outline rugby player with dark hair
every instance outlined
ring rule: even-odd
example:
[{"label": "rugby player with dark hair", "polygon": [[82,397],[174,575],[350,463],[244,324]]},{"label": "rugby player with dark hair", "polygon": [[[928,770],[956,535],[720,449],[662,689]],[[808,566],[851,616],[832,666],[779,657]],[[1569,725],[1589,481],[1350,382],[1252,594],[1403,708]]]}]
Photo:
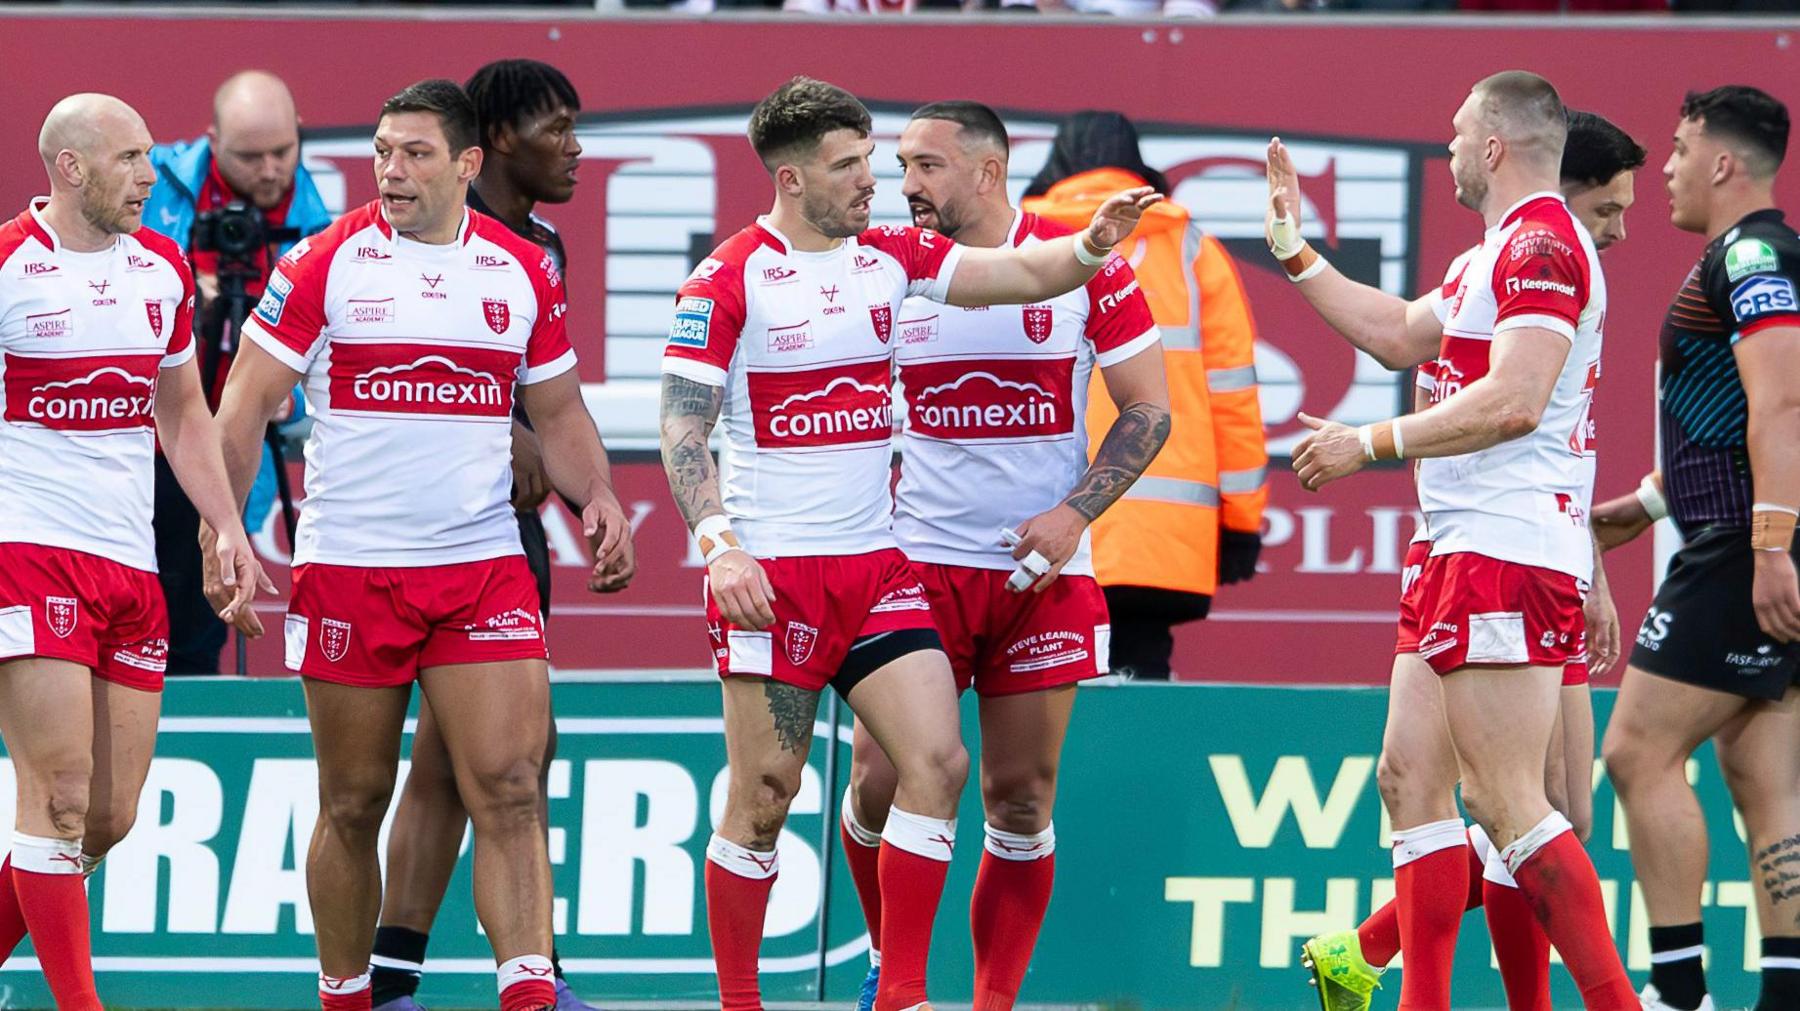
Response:
[{"label": "rugby player with dark hair", "polygon": [[[574,133],[581,100],[564,73],[539,61],[507,58],[478,68],[464,86],[480,125],[483,166],[468,190],[467,206],[500,221],[515,234],[541,248],[552,269],[567,281],[564,243],[553,225],[535,212],[538,203],[564,204],[573,197],[581,146]],[[411,770],[390,830],[382,911],[371,962],[374,1011],[413,1011],[430,930],[456,865],[468,818],[458,792],[449,755],[430,705],[422,701],[411,754]],[[549,618],[551,577],[548,543],[538,509],[552,491],[539,440],[522,408],[515,406],[512,422],[513,504],[526,560],[536,581],[541,614]],[[635,566],[628,539],[621,564],[588,585],[591,590],[610,592],[625,588]],[[570,991],[554,947],[551,953],[558,1011],[580,1011],[590,1008]],[[553,719],[547,729],[547,746],[539,776],[539,813],[547,825],[547,778],[557,739]]]},{"label": "rugby player with dark hair", "polygon": [[[892,366],[903,302],[909,294],[957,305],[1041,303],[1086,284],[1159,196],[1144,186],[1105,201],[1083,232],[1021,248],[969,249],[925,228],[869,225],[874,186],[870,113],[853,95],[820,81],[799,76],[766,97],[750,116],[749,137],[776,190],[771,212],[724,240],[680,287],[663,362],[662,455],[671,490],[707,564],[708,628],[722,686],[729,779],[725,808],[708,846],[705,878],[709,927],[724,1011],[759,1011],[758,952],[778,859],[776,844],[807,762],[820,693],[829,686],[841,693],[897,769],[897,784],[878,856],[884,962],[874,1006],[880,1011],[926,1008],[926,956],[954,842],[956,808],[970,761],[961,741],[955,686],[923,585],[896,544],[891,522]],[[715,461],[707,441],[715,425],[722,429],[722,461]],[[1031,552],[1035,577],[1052,571],[1044,555]]]},{"label": "rugby player with dark hair", "polygon": [[1675,227],[1706,236],[1708,243],[1667,311],[1660,342],[1661,467],[1632,493],[1598,506],[1595,523],[1609,543],[1622,543],[1667,514],[1685,538],[1640,629],[1605,738],[1603,755],[1628,821],[1632,860],[1648,913],[1652,969],[1642,1002],[1649,1011],[1711,1009],[1703,968],[1702,887],[1708,876],[1708,838],[1702,810],[1685,774],[1686,760],[1709,738],[1746,833],[1762,941],[1760,1011],[1788,1011],[1800,1005],[1800,746],[1800,587],[1796,583],[1793,537],[1800,496],[1800,332],[1800,239],[1774,202],[1773,185],[1790,137],[1786,106],[1755,87],[1727,86],[1685,97],[1665,173]]}]

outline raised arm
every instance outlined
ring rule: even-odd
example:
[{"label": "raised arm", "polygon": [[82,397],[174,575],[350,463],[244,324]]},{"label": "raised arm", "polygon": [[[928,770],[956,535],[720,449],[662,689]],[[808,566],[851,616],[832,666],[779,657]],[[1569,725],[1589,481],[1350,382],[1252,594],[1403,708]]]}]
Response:
[{"label": "raised arm", "polygon": [[1069,292],[1087,282],[1104,263],[1113,246],[1124,240],[1135,228],[1144,210],[1163,198],[1149,187],[1141,187],[1117,193],[1102,204],[1085,230],[1073,236],[1056,238],[1024,248],[964,248],[945,299],[951,304],[962,306],[1006,305],[1038,302]]},{"label": "raised arm", "polygon": [[1285,147],[1278,138],[1270,141],[1267,158],[1270,203],[1265,218],[1266,237],[1273,252],[1305,299],[1335,331],[1389,369],[1410,368],[1436,356],[1443,331],[1429,296],[1409,301],[1346,277],[1301,239],[1301,198],[1298,174]]}]

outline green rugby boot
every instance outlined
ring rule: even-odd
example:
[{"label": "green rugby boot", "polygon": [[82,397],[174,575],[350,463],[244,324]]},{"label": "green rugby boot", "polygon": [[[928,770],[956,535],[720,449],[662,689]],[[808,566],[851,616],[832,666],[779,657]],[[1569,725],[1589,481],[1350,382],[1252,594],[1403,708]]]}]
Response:
[{"label": "green rugby boot", "polygon": [[1314,937],[1302,946],[1301,962],[1310,972],[1312,985],[1316,988],[1322,1011],[1369,1011],[1372,991],[1380,987],[1380,971],[1370,966],[1361,955],[1359,937],[1354,929]]}]

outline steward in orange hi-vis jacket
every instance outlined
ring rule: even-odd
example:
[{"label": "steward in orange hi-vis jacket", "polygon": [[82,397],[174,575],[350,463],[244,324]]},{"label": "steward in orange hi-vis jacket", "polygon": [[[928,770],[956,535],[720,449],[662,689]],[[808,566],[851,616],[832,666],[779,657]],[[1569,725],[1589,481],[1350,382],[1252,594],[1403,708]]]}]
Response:
[{"label": "steward in orange hi-vis jacket", "polygon": [[[1260,549],[1267,459],[1254,364],[1255,326],[1235,267],[1220,241],[1201,232],[1184,207],[1167,200],[1147,210],[1137,230],[1117,250],[1133,265],[1162,335],[1173,422],[1170,438],[1152,465],[1127,493],[1092,525],[1094,564],[1112,615],[1111,669],[1137,678],[1168,678],[1173,625],[1205,616],[1218,586],[1252,578]],[[1141,160],[1135,127],[1118,113],[1078,113],[1060,126],[1050,158],[1026,192],[1021,208],[1079,228],[1107,196],[1126,187],[1150,184],[1167,193],[1167,180]],[[1108,397],[1089,396],[1090,447],[1107,431],[1117,411]]]}]

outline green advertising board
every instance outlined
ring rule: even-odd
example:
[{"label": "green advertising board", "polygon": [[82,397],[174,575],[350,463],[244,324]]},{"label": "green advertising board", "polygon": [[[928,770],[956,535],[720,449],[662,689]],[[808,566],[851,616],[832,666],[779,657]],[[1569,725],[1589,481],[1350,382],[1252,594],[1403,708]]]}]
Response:
[{"label": "green advertising board", "polygon": [[[1091,1003],[1133,1008],[1292,1009],[1313,1006],[1295,951],[1311,933],[1351,925],[1392,894],[1391,868],[1374,773],[1386,694],[1372,689],[1135,685],[1083,689],[1067,746],[1057,813],[1057,890],[1022,999],[1029,1003]],[[171,681],[159,745],[135,830],[90,882],[96,964],[109,1007],[316,1008],[314,956],[302,865],[317,807],[316,772],[296,681]],[[550,850],[555,867],[557,940],[568,976],[590,1000],[714,1001],[702,882],[705,843],[723,803],[725,761],[717,687],[703,681],[606,681],[556,684],[560,755],[551,771]],[[832,828],[848,762],[847,711],[833,762],[829,712],[822,707],[810,768],[786,832],[763,952],[767,1000],[850,1002],[866,969],[867,940],[848,874],[836,852]],[[1692,766],[1715,840],[1705,897],[1712,983],[1723,1007],[1752,1001],[1758,938],[1739,834],[1708,750]],[[421,1000],[435,1008],[495,1007],[493,960],[472,911],[468,841],[434,933]],[[972,783],[933,952],[933,994],[944,1003],[967,1002],[973,976],[965,905],[980,856],[979,802]],[[1613,916],[1614,933],[1639,981],[1649,965],[1642,902],[1632,887],[1625,827],[1606,781],[1597,773],[1593,853]],[[1498,1008],[1504,1003],[1479,915],[1466,918],[1456,979],[1458,1008]],[[27,944],[0,973],[9,1007],[51,1006]],[[1557,1003],[1579,1006],[1572,984],[1558,972]],[[0,783],[0,818],[11,819],[11,782]],[[1398,988],[1391,984],[1376,1005],[1393,1007]],[[1595,705],[1604,720],[1612,695],[1599,692]]]}]

